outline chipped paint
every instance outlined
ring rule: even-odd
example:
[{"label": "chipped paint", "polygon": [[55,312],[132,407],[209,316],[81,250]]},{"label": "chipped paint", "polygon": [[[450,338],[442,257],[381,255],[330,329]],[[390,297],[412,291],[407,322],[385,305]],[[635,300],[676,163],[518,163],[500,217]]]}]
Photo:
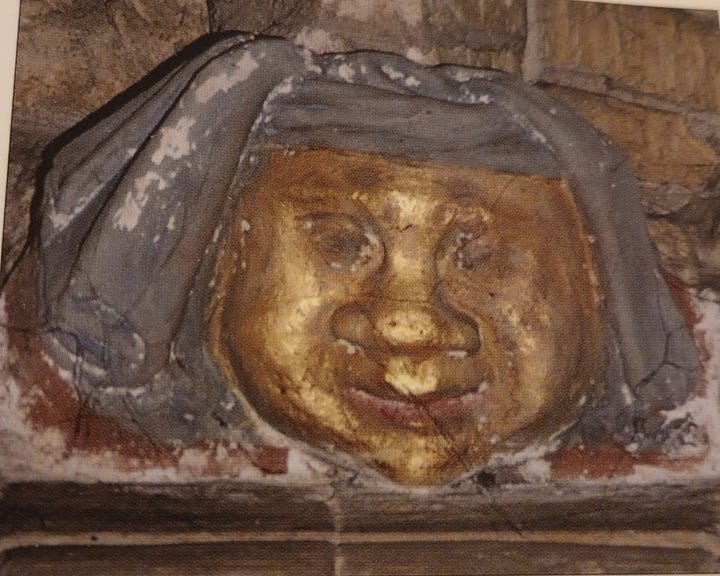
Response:
[{"label": "chipped paint", "polygon": [[271,94],[282,95],[290,94],[293,90],[294,80],[293,76],[285,79],[274,88]]},{"label": "chipped paint", "polygon": [[421,82],[418,80],[413,76],[408,76],[405,80],[404,82],[405,86],[410,88],[415,87],[421,86]]},{"label": "chipped paint", "polygon": [[153,183],[157,184],[156,189],[161,190],[165,189],[167,185],[166,181],[155,171],[149,171],[143,176],[134,180],[134,189],[127,192],[125,196],[123,205],[114,214],[112,219],[114,228],[126,231],[131,231],[137,226],[143,209],[149,200],[148,189]]},{"label": "chipped paint", "polygon": [[402,80],[404,85],[409,88],[420,86],[421,82],[413,76],[407,76],[402,72],[390,65],[382,65],[381,68],[384,73],[392,80]]},{"label": "chipped paint", "polygon": [[164,159],[168,157],[176,160],[188,155],[194,148],[189,139],[189,132],[191,127],[196,124],[196,119],[188,116],[182,116],[174,126],[161,127],[160,130],[161,139],[156,150],[152,155],[151,160],[155,165],[159,165]]},{"label": "chipped paint", "polygon": [[482,94],[478,95],[470,91],[470,89],[464,85],[460,87],[462,94],[459,100],[464,103],[477,104],[482,104],[486,105],[491,103],[492,99],[489,94]]},{"label": "chipped paint", "polygon": [[341,338],[334,341],[339,345],[344,348],[347,354],[352,355],[358,353],[358,347],[353,344],[347,340]]},{"label": "chipped paint", "polygon": [[[532,128],[531,133],[531,137],[533,141],[536,141],[546,145],[547,142],[547,138],[541,133],[537,130]],[[600,166],[602,170],[605,167],[601,166]]]},{"label": "chipped paint", "polygon": [[94,200],[97,194],[102,188],[104,184],[98,184],[91,190],[76,200],[71,212],[65,212],[57,210],[54,199],[50,198],[50,213],[49,218],[54,230],[59,231],[64,229],[74,220],[76,216],[83,212],[92,200]]},{"label": "chipped paint", "polygon": [[634,398],[627,384],[623,383],[621,387],[621,392],[622,392],[625,405],[630,406],[634,403]]},{"label": "chipped paint", "polygon": [[355,75],[355,70],[349,65],[343,62],[338,68],[338,76],[343,80],[347,82],[352,82],[353,78]]},{"label": "chipped paint", "polygon": [[[314,73],[318,74],[322,73],[321,67],[316,64],[314,58],[314,54],[306,45],[302,51],[302,56],[304,65],[307,70]],[[295,43],[299,45],[304,46],[296,36]]]},{"label": "chipped paint", "polygon": [[462,83],[467,82],[474,79],[487,79],[487,71],[481,69],[459,68],[455,68],[450,74],[451,77],[457,81]]},{"label": "chipped paint", "polygon": [[243,52],[243,56],[233,64],[233,70],[229,73],[225,72],[212,76],[203,82],[197,89],[195,93],[196,100],[202,104],[209,102],[214,96],[220,92],[226,93],[239,83],[245,81],[259,66],[258,62],[248,50]]},{"label": "chipped paint", "polygon": [[462,359],[467,357],[469,353],[465,350],[451,350],[447,352],[447,356],[454,359]]},{"label": "chipped paint", "polygon": [[400,71],[390,65],[386,64],[381,66],[381,70],[392,80],[398,80],[404,78],[404,74]]}]

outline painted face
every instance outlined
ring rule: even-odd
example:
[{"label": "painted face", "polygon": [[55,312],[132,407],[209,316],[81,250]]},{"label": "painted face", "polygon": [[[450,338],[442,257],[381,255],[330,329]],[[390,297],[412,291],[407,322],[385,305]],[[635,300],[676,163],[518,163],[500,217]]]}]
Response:
[{"label": "painted face", "polygon": [[311,443],[331,443],[369,463],[400,483],[440,484],[482,464],[496,451],[510,451],[547,436],[572,420],[584,391],[604,372],[603,330],[591,251],[572,197],[562,181],[475,168],[408,162],[354,152],[310,151],[270,154],[254,185],[244,195],[218,265],[219,288],[211,332],[213,352],[235,384],[269,423]]}]

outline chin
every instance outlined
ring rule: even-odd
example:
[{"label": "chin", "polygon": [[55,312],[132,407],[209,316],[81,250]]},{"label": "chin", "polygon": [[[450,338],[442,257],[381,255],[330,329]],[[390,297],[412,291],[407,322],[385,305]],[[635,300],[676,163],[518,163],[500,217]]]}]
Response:
[{"label": "chin", "polygon": [[443,439],[435,446],[410,452],[402,446],[398,447],[397,457],[393,457],[385,450],[370,457],[368,464],[377,469],[394,482],[400,484],[420,487],[425,486],[429,487],[446,485],[464,475],[470,473],[486,464],[491,455],[490,447],[486,445],[475,446],[468,448],[460,446],[447,445],[447,440]]}]

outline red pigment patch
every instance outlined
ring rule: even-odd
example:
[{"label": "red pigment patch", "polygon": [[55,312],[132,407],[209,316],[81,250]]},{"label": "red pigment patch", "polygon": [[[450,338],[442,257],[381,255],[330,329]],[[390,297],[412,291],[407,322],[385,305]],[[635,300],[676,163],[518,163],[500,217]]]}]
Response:
[{"label": "red pigment patch", "polygon": [[255,449],[250,455],[251,462],[262,471],[269,474],[286,474],[288,471],[288,450],[284,448],[273,447],[269,446],[262,446]]},{"label": "red pigment patch", "polygon": [[[122,471],[136,471],[154,467],[176,467],[183,453],[168,444],[161,443],[135,432],[128,431],[112,419],[97,413],[79,397],[76,391],[43,358],[44,345],[36,329],[36,298],[35,287],[37,283],[36,258],[30,254],[15,271],[4,290],[8,320],[9,369],[21,388],[23,407],[27,409],[28,424],[35,430],[57,429],[64,439],[66,455],[77,451],[88,454],[115,453],[114,464]],[[202,473],[209,475],[232,475],[250,464],[266,474],[287,474],[287,449],[260,446],[250,454],[235,444],[224,440],[211,440],[184,447],[198,449],[208,455],[208,463]]]},{"label": "red pigment patch", "polygon": [[593,478],[610,477],[629,474],[633,469],[636,462],[635,457],[616,444],[607,443],[581,449],[579,446],[563,449],[549,457],[552,472],[555,477],[577,477],[581,476]]},{"label": "red pigment patch", "polygon": [[36,309],[35,288],[37,284],[36,259],[28,256],[15,272],[5,288],[9,346],[15,357],[9,364],[9,369],[22,388],[24,405],[27,409],[28,424],[37,430],[54,428],[61,432],[67,453],[78,451],[93,453],[111,451],[117,454],[116,464],[123,469],[134,470],[140,466],[131,462],[145,461],[160,466],[170,466],[178,463],[170,447],[158,444],[143,436],[126,430],[109,418],[97,414],[43,358],[44,345],[36,330]]},{"label": "red pigment patch", "polygon": [[248,450],[234,442],[223,440],[208,440],[194,443],[185,447],[179,451],[178,459],[181,460],[185,451],[196,450],[206,457],[206,462],[199,468],[198,473],[202,476],[228,477],[237,475],[239,471],[252,466],[261,472],[270,475],[287,473],[287,461],[288,453],[287,449],[263,446]]},{"label": "red pigment patch", "polygon": [[660,453],[646,453],[638,454],[627,452],[624,447],[616,443],[606,442],[587,447],[574,446],[562,449],[548,457],[554,477],[559,478],[583,477],[596,479],[601,478],[611,478],[628,475],[634,471],[635,466],[640,465],[660,466],[669,470],[692,472],[705,458],[707,451],[700,455],[691,458],[671,459]]},{"label": "red pigment patch", "polygon": [[674,301],[678,306],[680,310],[685,317],[688,326],[693,327],[701,320],[693,307],[693,303],[688,290],[689,286],[679,278],[667,272],[663,272],[663,277],[667,284]]}]

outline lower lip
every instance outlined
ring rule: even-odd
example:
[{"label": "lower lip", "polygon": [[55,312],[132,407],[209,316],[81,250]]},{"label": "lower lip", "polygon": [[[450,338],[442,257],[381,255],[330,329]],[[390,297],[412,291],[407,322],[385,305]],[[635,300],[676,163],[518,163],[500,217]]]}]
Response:
[{"label": "lower lip", "polygon": [[478,413],[485,404],[483,391],[478,391],[451,398],[445,398],[425,403],[384,399],[370,394],[354,387],[346,389],[345,395],[356,410],[364,414],[372,415],[384,421],[407,426],[417,426],[434,425],[439,421],[446,421],[463,417]]}]

